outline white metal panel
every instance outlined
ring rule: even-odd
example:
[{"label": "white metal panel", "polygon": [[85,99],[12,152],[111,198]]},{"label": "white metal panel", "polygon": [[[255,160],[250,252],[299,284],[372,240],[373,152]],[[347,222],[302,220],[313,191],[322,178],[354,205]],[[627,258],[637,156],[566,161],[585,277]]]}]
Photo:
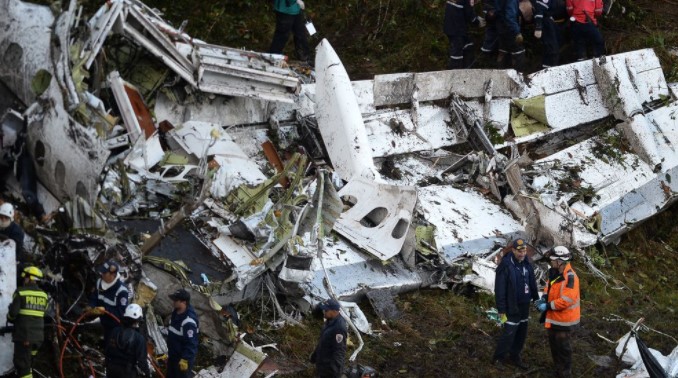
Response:
[{"label": "white metal panel", "polygon": [[[0,326],[4,326],[7,320],[8,308],[12,301],[13,294],[16,289],[17,272],[16,271],[16,252],[15,241],[8,239],[0,242]],[[10,372],[13,368],[13,353],[14,347],[11,333],[0,336],[0,349],[3,351],[0,355],[0,375],[4,375]]]}]

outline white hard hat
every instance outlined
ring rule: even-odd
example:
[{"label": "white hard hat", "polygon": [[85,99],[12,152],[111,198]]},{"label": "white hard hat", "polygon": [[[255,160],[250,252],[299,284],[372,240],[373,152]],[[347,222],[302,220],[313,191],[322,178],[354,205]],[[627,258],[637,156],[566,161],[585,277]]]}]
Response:
[{"label": "white hard hat", "polygon": [[127,306],[124,315],[124,317],[129,318],[136,320],[138,320],[142,318],[143,314],[141,306],[137,304],[134,303]]},{"label": "white hard hat", "polygon": [[562,246],[558,246],[554,248],[553,247],[553,251],[550,255],[550,259],[553,260],[557,260],[568,261],[570,260],[572,256],[570,252],[566,247]]},{"label": "white hard hat", "polygon": [[0,215],[3,215],[9,217],[11,221],[12,220],[14,219],[14,208],[12,204],[10,203],[3,203],[0,207]]}]

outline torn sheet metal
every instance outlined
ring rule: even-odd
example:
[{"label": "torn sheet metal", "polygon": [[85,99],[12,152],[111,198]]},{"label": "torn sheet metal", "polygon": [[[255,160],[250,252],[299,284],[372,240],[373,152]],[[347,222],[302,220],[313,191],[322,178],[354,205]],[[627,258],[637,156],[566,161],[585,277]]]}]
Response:
[{"label": "torn sheet metal", "polygon": [[[606,101],[610,100],[614,101],[617,96],[610,96],[602,86],[594,73],[594,59],[555,67],[528,75],[523,91],[519,97],[523,99],[536,98],[543,102],[544,116],[547,125],[554,131],[566,129],[600,120],[612,114],[606,105]],[[626,66],[635,73],[632,79],[633,95],[641,104],[658,100],[663,96],[668,95],[668,86],[665,81],[659,60],[653,50],[645,49],[614,55],[615,59],[623,61]],[[534,134],[517,139],[516,142],[522,142],[544,136],[547,132]]]},{"label": "torn sheet metal", "polygon": [[293,103],[299,90],[300,81],[289,69],[281,67],[286,63],[283,55],[268,54],[239,50],[226,47],[206,44],[193,41],[192,45],[178,44],[179,51],[190,51],[193,60],[197,68],[197,87],[204,92],[234,96],[251,97],[269,101]]},{"label": "torn sheet metal", "polygon": [[162,160],[165,155],[165,153],[160,143],[160,138],[158,133],[156,133],[148,139],[142,138],[138,138],[128,154],[125,158],[125,163],[130,167],[138,172],[142,173],[146,177],[161,178],[156,175],[148,171]]},{"label": "torn sheet metal", "polygon": [[474,256],[472,262],[472,270],[473,274],[468,274],[463,277],[463,282],[468,283],[489,293],[494,293],[494,285],[495,281],[497,264],[486,259]]},{"label": "torn sheet metal", "polygon": [[225,127],[240,125],[266,125],[272,117],[281,122],[295,121],[295,105],[279,102],[273,102],[244,97],[238,97],[214,95],[197,95],[189,96],[182,102],[175,97],[171,99],[162,91],[156,95],[154,113],[158,121],[168,120],[171,124],[178,126],[187,121],[199,121],[213,123]]},{"label": "torn sheet metal", "polygon": [[490,252],[498,245],[505,245],[507,239],[513,239],[519,237],[526,237],[523,225],[506,210],[473,189],[461,190],[452,187],[433,185],[417,189],[419,204],[418,209],[428,222],[436,226],[435,242],[442,256],[449,264],[460,255],[468,253],[474,255]]},{"label": "torn sheet metal", "polygon": [[183,32],[172,27],[163,20],[152,10],[136,0],[134,3],[125,3],[125,19],[122,26],[124,33],[159,59],[183,79],[195,87],[205,92],[225,95],[250,97],[265,100],[293,103],[300,85],[299,80],[291,70],[282,67],[285,60],[285,56],[238,50],[220,46],[210,45],[194,39]]},{"label": "torn sheet metal", "polygon": [[394,105],[407,103],[411,102],[413,94],[416,90],[418,102],[433,101],[448,98],[453,92],[464,98],[484,98],[486,92],[485,87],[487,81],[491,80],[493,84],[492,97],[502,97],[507,98],[516,97],[520,94],[523,84],[522,76],[514,70],[477,70],[457,70],[415,73],[405,73],[378,75],[374,77],[374,106]]},{"label": "torn sheet metal", "polygon": [[144,139],[148,139],[155,133],[156,129],[152,116],[145,104],[138,90],[132,85],[124,81],[117,71],[112,71],[108,76],[107,80],[112,91],[131,141],[134,142],[143,135]]},{"label": "torn sheet metal", "polygon": [[37,95],[32,87],[32,83],[38,72],[47,72],[53,76],[51,50],[52,26],[55,20],[49,7],[27,3],[22,1],[7,1],[3,11],[3,15],[0,19],[0,56],[2,56],[2,64],[0,64],[0,78],[21,100],[25,104],[30,104],[36,99]]},{"label": "torn sheet metal", "polygon": [[[12,301],[17,281],[16,246],[14,241],[10,239],[0,241],[0,276],[0,326],[5,326],[7,322],[8,309]],[[0,375],[8,374],[13,368],[13,354],[14,346],[11,332],[0,336],[0,350],[4,350],[0,355]]]},{"label": "torn sheet metal", "polygon": [[266,359],[267,355],[261,351],[261,348],[257,348],[249,345],[241,339],[236,346],[235,351],[223,368],[218,368],[213,366],[202,370],[195,375],[196,378],[218,378],[241,377],[251,377]]},{"label": "torn sheet metal", "polygon": [[47,94],[51,100],[51,109],[42,109],[36,106],[27,114],[28,120],[28,126],[27,145],[35,161],[36,172],[43,185],[48,188],[53,195],[62,201],[66,201],[79,196],[92,204],[98,196],[99,187],[98,178],[106,164],[107,159],[110,153],[102,139],[98,137],[95,130],[83,126],[73,119],[64,109],[63,98],[60,90],[53,80]]},{"label": "torn sheet metal", "polygon": [[365,127],[355,95],[346,71],[338,56],[327,40],[323,40],[317,47],[315,64],[317,71],[315,111],[321,135],[333,166],[343,180],[349,181],[354,177],[361,177],[369,179],[380,178],[375,168]]},{"label": "torn sheet metal", "polygon": [[[617,130],[611,130],[607,134],[587,140],[534,163],[537,167],[546,164],[551,167],[545,175],[550,181],[539,191],[540,201],[533,201],[535,206],[549,208],[550,215],[540,214],[543,227],[552,230],[553,235],[561,235],[573,245],[588,245],[590,238],[582,241],[567,232],[563,233],[567,229],[582,232],[581,237],[587,232],[598,237],[605,242],[613,241],[641,221],[648,218],[675,201],[678,184],[672,178],[678,176],[678,167],[673,145],[669,143],[660,145],[665,156],[664,171],[655,173],[654,168],[632,153],[622,151],[613,141],[622,139]],[[678,136],[678,126],[672,115],[678,111],[678,106],[674,105],[649,113],[647,117],[656,128],[657,135],[664,135],[669,141]],[[571,173],[573,169],[578,172],[575,178]],[[593,215],[600,218],[594,223]]]},{"label": "torn sheet metal", "polygon": [[398,186],[378,183],[360,178],[354,178],[338,192],[339,196],[352,207],[341,214],[334,226],[334,230],[367,252],[382,260],[388,260],[399,253],[404,243],[417,199],[417,195],[414,187]]},{"label": "torn sheet metal", "polygon": [[101,7],[90,19],[87,23],[90,33],[89,37],[85,42],[83,46],[81,56],[84,60],[84,65],[88,70],[98,54],[111,31],[117,26],[117,33],[122,31],[122,24],[121,14],[123,10],[124,0],[110,0],[106,5]]},{"label": "torn sheet metal", "polygon": [[[396,294],[416,289],[422,286],[426,281],[426,273],[406,268],[403,262],[397,257],[392,258],[387,265],[377,259],[371,259],[357,249],[342,238],[335,241],[325,240],[323,259],[329,277],[333,285],[334,293],[343,300],[352,301],[357,301],[364,297],[366,291],[384,288],[389,288]],[[327,298],[327,292],[323,284],[325,276],[319,261],[315,261],[311,269],[314,273],[313,281],[301,285],[307,294],[316,297]]]},{"label": "torn sheet metal", "polygon": [[262,263],[254,263],[259,258],[246,247],[239,244],[231,237],[223,235],[213,241],[213,245],[218,249],[221,261],[228,261],[233,267],[233,271],[237,274],[236,289],[241,290],[256,277],[260,275],[268,269],[266,265]]}]

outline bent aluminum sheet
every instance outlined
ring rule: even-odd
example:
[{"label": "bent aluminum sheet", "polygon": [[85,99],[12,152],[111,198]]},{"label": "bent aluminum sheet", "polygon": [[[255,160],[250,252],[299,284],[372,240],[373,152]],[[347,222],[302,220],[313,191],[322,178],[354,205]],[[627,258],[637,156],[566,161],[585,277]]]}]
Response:
[{"label": "bent aluminum sheet", "polygon": [[[596,139],[588,140],[564,150],[537,162],[538,164],[558,161],[562,164],[580,167],[581,186],[591,186],[595,191],[595,196],[590,203],[576,203],[571,207],[578,209],[575,213],[560,203],[574,197],[574,193],[557,193],[547,190],[542,190],[540,195],[542,203],[558,216],[551,215],[542,217],[542,226],[554,229],[562,229],[561,225],[571,223],[578,217],[580,223],[592,214],[597,213],[601,215],[601,223],[598,237],[605,242],[613,241],[641,221],[648,218],[675,201],[678,184],[673,178],[678,176],[678,156],[672,142],[678,135],[678,125],[676,119],[678,112],[678,104],[648,113],[647,117],[657,129],[655,133],[661,135],[658,150],[664,160],[662,172],[654,173],[653,168],[633,153],[620,153],[620,158],[615,159],[596,151]],[[551,168],[546,174],[552,181],[551,187],[558,187],[557,181],[569,175],[566,171]],[[609,133],[619,133],[612,129]],[[584,241],[577,244],[587,245]]]},{"label": "bent aluminum sheet", "polygon": [[[13,297],[13,294],[16,288],[16,279],[17,275],[16,268],[16,246],[14,240],[8,239],[0,242],[0,277],[0,321],[3,326],[7,323],[7,319],[8,309]],[[4,375],[10,372],[13,368],[13,354],[14,346],[11,332],[4,335],[0,335],[0,347],[4,352],[0,354],[0,374]]]},{"label": "bent aluminum sheet", "polygon": [[400,186],[378,183],[360,178],[352,180],[339,191],[338,195],[354,205],[351,208],[343,212],[337,220],[333,229],[364,250],[382,260],[388,260],[399,253],[404,243],[411,222],[412,214],[417,198],[414,187]]},{"label": "bent aluminum sheet", "polygon": [[435,241],[439,251],[447,263],[451,263],[462,254],[483,254],[495,249],[496,245],[505,245],[508,239],[526,236],[522,224],[517,220],[505,209],[473,189],[461,190],[452,187],[434,185],[417,189],[419,203],[418,210],[428,222],[436,226]]},{"label": "bent aluminum sheet", "polygon": [[40,70],[46,70],[53,74],[52,66],[51,49],[52,26],[55,20],[49,7],[32,4],[21,1],[6,1],[0,12],[0,54],[2,58],[2,64],[0,64],[0,78],[21,100],[25,104],[30,104],[35,100],[36,96],[31,87],[32,80]]},{"label": "bent aluminum sheet", "polygon": [[[407,269],[401,259],[397,257],[390,260],[388,264],[383,264],[380,260],[369,257],[341,238],[335,241],[326,237],[324,245],[323,260],[336,295],[343,300],[356,301],[362,298],[368,291],[376,289],[389,288],[395,293],[401,293],[419,288],[425,283],[424,274],[420,275],[417,271]],[[311,282],[302,284],[308,294],[317,297],[327,298],[327,292],[323,283],[325,277],[320,262],[316,260],[311,266],[314,276]]]}]

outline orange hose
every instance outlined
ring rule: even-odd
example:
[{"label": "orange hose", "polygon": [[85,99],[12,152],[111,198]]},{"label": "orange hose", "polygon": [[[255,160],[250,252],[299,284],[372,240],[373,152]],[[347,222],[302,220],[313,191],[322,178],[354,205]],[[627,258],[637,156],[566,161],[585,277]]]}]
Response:
[{"label": "orange hose", "polygon": [[[59,361],[59,372],[61,378],[65,378],[63,370],[63,360],[65,353],[66,348],[70,340],[73,339],[73,333],[83,318],[89,314],[85,312],[78,318],[71,328],[67,338],[64,343],[61,349]],[[112,318],[118,323],[121,321],[114,315],[107,311],[104,311],[104,314]],[[94,375],[93,369],[90,364],[90,366]],[[73,343],[79,346],[76,342]]]}]

